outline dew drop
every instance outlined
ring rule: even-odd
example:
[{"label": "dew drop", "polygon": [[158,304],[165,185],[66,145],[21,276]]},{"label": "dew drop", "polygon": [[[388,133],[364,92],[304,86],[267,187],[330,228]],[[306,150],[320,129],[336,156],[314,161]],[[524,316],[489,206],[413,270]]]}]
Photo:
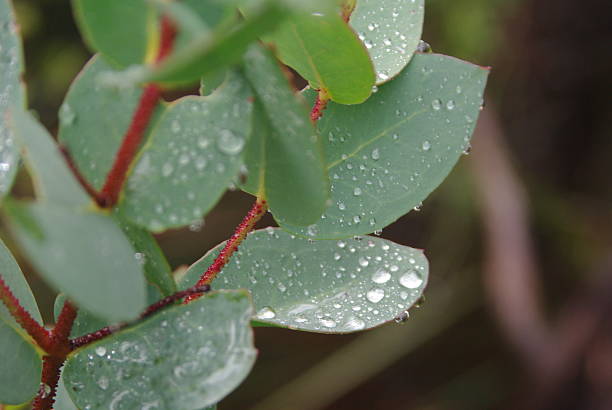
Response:
[{"label": "dew drop", "polygon": [[446,108],[449,110],[453,110],[455,107],[455,102],[453,100],[449,100],[446,105]]},{"label": "dew drop", "polygon": [[442,106],[442,102],[438,99],[434,99],[432,102],[432,107],[435,111],[439,111],[440,110]]},{"label": "dew drop", "polygon": [[380,158],[380,153],[378,149],[374,149],[371,154],[371,158],[374,160],[379,160]]},{"label": "dew drop", "polygon": [[353,191],[354,196],[359,196],[363,193],[362,192],[361,188],[357,187],[355,187]]},{"label": "dew drop", "polygon": [[422,144],[422,150],[425,151],[429,151],[431,148],[431,144],[429,140],[424,140]]},{"label": "dew drop", "polygon": [[415,270],[410,270],[402,275],[399,279],[399,283],[403,286],[410,289],[414,289],[418,288],[423,284],[423,280],[419,274]]},{"label": "dew drop", "polygon": [[344,324],[344,328],[355,331],[364,329],[365,327],[365,322],[362,320],[358,318],[351,318]]},{"label": "dew drop", "polygon": [[172,164],[168,163],[165,163],[162,167],[162,175],[163,177],[167,177],[171,175],[173,171],[173,167]]},{"label": "dew drop", "polygon": [[369,265],[369,261],[364,257],[360,257],[358,260],[359,265],[362,267],[367,267]]},{"label": "dew drop", "polygon": [[341,240],[337,242],[337,246],[342,249],[346,247],[346,242]]},{"label": "dew drop", "polygon": [[375,288],[370,290],[369,290],[366,295],[367,300],[373,303],[377,303],[381,301],[384,297],[385,295],[383,290],[379,288]]},{"label": "dew drop", "polygon": [[228,155],[235,155],[241,152],[243,148],[245,143],[244,139],[238,136],[229,130],[222,130],[219,136],[217,141],[217,145],[220,151]]},{"label": "dew drop", "polygon": [[267,306],[265,306],[257,312],[256,317],[258,319],[272,319],[276,317],[276,313],[271,307]]},{"label": "dew drop", "polygon": [[391,274],[387,271],[381,268],[382,269],[377,270],[372,276],[372,281],[379,284],[383,284],[389,281],[391,277]]},{"label": "dew drop", "polygon": [[408,310],[406,310],[401,313],[394,318],[394,321],[399,324],[404,323],[409,319],[409,314]]},{"label": "dew drop", "polygon": [[332,328],[336,327],[337,324],[336,323],[331,317],[327,316],[323,316],[323,317],[319,319],[320,323],[325,327],[328,328]]}]

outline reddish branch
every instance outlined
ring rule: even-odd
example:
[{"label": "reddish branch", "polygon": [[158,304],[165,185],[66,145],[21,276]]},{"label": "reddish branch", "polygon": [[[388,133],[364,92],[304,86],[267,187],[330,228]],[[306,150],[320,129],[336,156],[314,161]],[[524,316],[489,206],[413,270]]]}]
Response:
[{"label": "reddish branch", "polygon": [[[232,255],[261,218],[266,212],[268,208],[265,200],[258,198],[243,220],[237,228],[232,236],[226,243],[224,247],[214,261],[202,275],[195,286],[202,286],[210,284],[215,277],[223,268],[227,263]],[[201,294],[195,294],[186,298],[185,303],[187,303],[198,298]]]},{"label": "reddish branch", "polygon": [[42,381],[37,395],[32,404],[32,410],[41,410],[52,409],[54,404],[60,375],[60,370],[66,357],[60,357],[47,355],[43,357]]},{"label": "reddish branch", "polygon": [[314,123],[322,117],[324,110],[327,106],[329,99],[326,94],[321,91],[319,91],[317,96],[313,107],[311,111],[310,118],[313,123]]}]

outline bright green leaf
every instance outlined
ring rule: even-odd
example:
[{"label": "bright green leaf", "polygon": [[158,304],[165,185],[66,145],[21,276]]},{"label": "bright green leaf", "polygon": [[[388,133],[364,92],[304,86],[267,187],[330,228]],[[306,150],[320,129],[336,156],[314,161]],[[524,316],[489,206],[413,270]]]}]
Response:
[{"label": "bright green leaf", "polygon": [[20,333],[0,316],[0,363],[2,363],[2,370],[0,373],[0,403],[9,404],[21,404],[33,398],[39,387],[42,368],[42,363],[40,358],[33,345],[28,342]]},{"label": "bright green leaf", "polygon": [[252,331],[249,326],[252,309],[247,291],[223,291],[211,293],[186,305],[176,305],[156,314],[143,322],[81,349],[70,356],[65,366],[64,380],[74,402],[81,408],[140,408],[147,405],[170,409],[197,409],[216,403],[241,383],[252,367],[256,354],[253,344]]},{"label": "bright green leaf", "polygon": [[143,63],[149,51],[149,39],[157,35],[156,16],[153,9],[146,0],[72,0],[76,20],[86,42],[92,50],[101,52],[111,61],[121,67]]},{"label": "bright green leaf", "polygon": [[362,103],[370,96],[375,80],[374,68],[365,47],[354,32],[342,19],[338,12],[325,14],[321,13],[295,15],[290,18],[265,39],[273,42],[282,61],[294,69],[309,82],[312,88],[324,90],[331,100],[343,104],[355,104]]},{"label": "bright green leaf", "polygon": [[[126,132],[132,120],[133,115],[142,94],[142,87],[118,87],[105,84],[102,77],[112,72],[112,68],[99,54],[91,59],[76,78],[72,84],[60,109],[59,141],[67,148],[75,164],[81,173],[92,186],[98,189],[102,187]],[[164,110],[160,103],[157,110],[157,115]]]},{"label": "bright green leaf", "polygon": [[[214,284],[215,288],[246,288],[251,291],[257,312],[255,319],[261,322],[302,330],[329,333],[347,333],[377,326],[393,319],[412,306],[420,297],[426,284],[428,275],[428,263],[422,251],[399,245],[383,239],[371,237],[334,241],[322,241],[310,242],[273,227],[251,233],[240,247],[238,252],[225,267]],[[182,289],[189,287],[211,263],[221,249],[222,243],[191,266],[179,285]]]},{"label": "bright green leaf", "polygon": [[28,113],[17,109],[9,111],[9,125],[13,130],[17,140],[25,149],[25,157],[26,163],[32,175],[38,199],[47,201],[52,203],[73,206],[83,206],[89,203],[90,199],[80,186],[67,166],[61,153],[52,138],[43,126]]},{"label": "bright green leaf", "polygon": [[[10,251],[0,239],[0,276],[11,290],[14,296],[19,300],[21,305],[38,323],[43,324],[42,319],[35,299],[26,280],[17,263],[13,257]],[[17,324],[4,305],[0,302],[0,318],[17,327]]]},{"label": "bright green leaf", "polygon": [[177,51],[156,68],[144,74],[143,81],[163,82],[178,85],[196,82],[203,76],[216,72],[238,62],[248,46],[260,36],[273,29],[287,14],[286,8],[273,1],[265,3],[252,13],[252,18],[247,21],[229,21],[219,26],[209,33],[204,33],[200,36],[193,39],[190,44]]},{"label": "bright green leaf", "polygon": [[23,73],[23,63],[21,43],[13,9],[9,0],[0,0],[0,200],[10,189],[17,170],[19,159],[19,151],[11,129],[7,126],[6,117],[7,111],[10,106],[25,107],[25,90],[20,80]]},{"label": "bright green leaf", "polygon": [[71,300],[97,316],[112,321],[119,321],[131,319],[137,316],[145,306],[145,280],[140,266],[134,256],[134,252],[129,242],[111,217],[83,209],[69,209],[48,204],[32,203],[20,203],[12,201],[6,203],[6,210],[10,217],[9,221],[14,232],[35,267],[53,286],[65,292]]},{"label": "bright green leaf", "polygon": [[121,216],[153,231],[161,231],[168,228],[184,226],[200,219],[217,201],[238,173],[242,160],[241,154],[251,131],[252,104],[249,100],[250,90],[246,81],[238,73],[233,73],[215,93],[205,97],[187,96],[170,105],[159,121],[136,161],[125,187],[124,196],[119,205]]},{"label": "bright green leaf", "polygon": [[355,30],[367,48],[375,67],[378,85],[393,78],[408,64],[414,53],[421,38],[424,14],[424,0],[359,0],[350,18],[350,24]]},{"label": "bright green leaf", "polygon": [[250,175],[247,187],[251,192],[262,191],[276,219],[289,223],[305,225],[316,221],[322,212],[329,194],[329,184],[325,168],[321,140],[309,119],[307,108],[299,96],[294,95],[280,68],[269,52],[260,47],[251,47],[245,58],[245,72],[262,104],[255,116],[253,137],[246,154],[246,164]]},{"label": "bright green leaf", "polygon": [[479,113],[488,70],[454,58],[435,54],[416,54],[412,61],[396,79],[380,88],[366,103],[355,106],[346,106],[330,103],[318,125],[325,146],[331,183],[332,201],[319,221],[307,228],[296,227],[283,224],[283,228],[315,239],[334,239],[369,233],[382,229],[418,205],[443,181],[467,147]]}]

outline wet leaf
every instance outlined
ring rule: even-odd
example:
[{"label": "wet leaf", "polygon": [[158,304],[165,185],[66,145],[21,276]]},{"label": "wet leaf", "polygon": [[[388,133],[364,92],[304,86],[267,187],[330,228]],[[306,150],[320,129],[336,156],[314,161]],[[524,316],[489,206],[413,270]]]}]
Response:
[{"label": "wet leaf", "polygon": [[12,106],[20,108],[25,107],[25,89],[20,79],[24,70],[20,37],[11,4],[10,0],[0,0],[0,199],[10,190],[18,167],[19,157],[19,150],[12,131],[7,125],[6,119],[8,107]]},{"label": "wet leaf", "polygon": [[350,18],[350,23],[366,47],[375,67],[377,84],[381,84],[395,77],[408,63],[416,50],[421,37],[424,14],[424,0],[359,0]]},{"label": "wet leaf", "polygon": [[[72,327],[70,334],[71,338],[82,336],[96,331],[111,324],[110,322],[102,320],[94,316],[82,308],[78,310],[77,315]],[[66,300],[66,296],[63,294],[58,294],[54,303],[54,317],[56,322]]]},{"label": "wet leaf", "polygon": [[168,228],[184,226],[200,219],[217,201],[236,176],[242,163],[242,152],[251,131],[252,104],[249,100],[250,88],[241,75],[234,72],[214,94],[204,97],[188,96],[171,104],[161,117],[135,162],[124,190],[124,195],[119,205],[120,216],[157,233]]},{"label": "wet leaf", "polygon": [[324,90],[331,100],[343,104],[355,104],[360,103],[367,99],[371,92],[375,79],[374,69],[365,46],[361,43],[357,36],[343,20],[338,12],[322,13],[297,14],[291,17],[272,33],[265,37],[266,41],[270,41],[275,45],[280,59],[286,64],[293,68],[303,77],[307,80],[312,88]]},{"label": "wet leaf", "polygon": [[[427,282],[428,272],[428,263],[422,251],[399,245],[381,238],[367,237],[337,241],[322,241],[310,242],[275,228],[268,228],[251,233],[240,247],[238,252],[225,267],[214,283],[215,288],[245,288],[251,291],[257,312],[255,318],[259,322],[301,330],[328,333],[347,333],[378,326],[393,319],[410,307],[419,299]],[[222,243],[191,266],[179,284],[181,288],[188,288],[212,262],[221,249]]]},{"label": "wet leaf", "polygon": [[325,168],[321,141],[308,116],[308,109],[300,97],[294,95],[280,68],[269,52],[260,47],[252,47],[245,57],[245,73],[259,99],[254,120],[253,137],[246,152],[245,159],[249,175],[245,189],[254,194],[261,193],[267,199],[271,210],[277,220],[295,224],[308,224],[313,222],[321,215],[329,194],[329,183]]},{"label": "wet leaf", "polygon": [[71,300],[97,316],[113,322],[132,319],[138,315],[145,306],[145,282],[141,267],[136,261],[132,247],[112,218],[108,216],[84,209],[73,209],[48,204],[7,201],[5,208],[10,217],[9,223],[18,240],[33,264],[52,286],[65,292]]},{"label": "wet leaf", "polygon": [[0,402],[6,404],[20,404],[29,400],[34,397],[39,388],[42,367],[42,363],[40,358],[33,345],[27,340],[25,335],[10,324],[0,317],[0,363],[2,363],[2,370],[0,373]]},{"label": "wet leaf", "polygon": [[292,226],[281,221],[283,228],[304,236],[319,239],[334,239],[369,233],[382,229],[420,204],[444,179],[467,148],[480,110],[488,69],[445,56],[433,54],[417,54],[405,70],[393,81],[383,85],[366,103],[354,106],[346,106],[330,103],[318,126],[325,147],[332,192],[331,202],[318,222],[305,228]]},{"label": "wet leaf", "polygon": [[144,62],[148,52],[149,39],[153,36],[157,36],[156,17],[154,10],[145,0],[107,0],[103,1],[93,0],[73,0],[72,3],[76,20],[85,41],[92,50],[103,54],[116,65],[123,67]]},{"label": "wet leaf", "polygon": [[70,395],[79,408],[139,408],[145,405],[156,406],[160,408],[197,409],[216,403],[241,383],[252,367],[256,354],[253,344],[252,331],[249,326],[252,309],[247,292],[242,291],[226,292],[211,293],[187,305],[176,305],[158,313],[141,323],[76,351],[67,361],[63,376]]}]

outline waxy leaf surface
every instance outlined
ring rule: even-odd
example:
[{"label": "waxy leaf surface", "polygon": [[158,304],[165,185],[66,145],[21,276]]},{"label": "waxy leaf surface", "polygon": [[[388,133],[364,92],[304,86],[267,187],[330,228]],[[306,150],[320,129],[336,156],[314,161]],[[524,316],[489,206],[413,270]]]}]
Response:
[{"label": "waxy leaf surface", "polygon": [[420,204],[444,179],[467,148],[482,104],[483,91],[488,73],[487,69],[450,57],[433,54],[416,54],[410,64],[393,81],[383,85],[366,103],[354,106],[346,106],[330,103],[318,125],[324,143],[331,184],[332,200],[319,221],[306,228],[291,226],[280,221],[283,228],[314,239],[334,239],[369,233],[382,229]]},{"label": "waxy leaf surface", "polygon": [[14,13],[9,0],[0,0],[0,200],[10,189],[17,170],[19,159],[19,150],[14,138],[12,131],[8,126],[6,117],[8,108],[13,106],[20,108],[25,106],[25,91],[20,79],[24,69],[22,54],[21,43]]},{"label": "waxy leaf surface", "polygon": [[113,322],[132,319],[137,316],[145,306],[145,280],[140,266],[135,258],[132,247],[116,223],[111,217],[83,209],[72,209],[51,204],[31,203],[20,203],[12,201],[5,206],[10,218],[10,224],[18,240],[37,269],[55,288],[60,289],[74,302],[99,317]]},{"label": "waxy leaf surface", "polygon": [[157,35],[156,17],[153,9],[146,0],[72,0],[75,17],[84,39],[91,49],[104,55],[112,62],[118,66],[123,67],[144,62],[148,52],[149,37]]},{"label": "waxy leaf surface", "polygon": [[366,48],[361,42],[351,28],[343,20],[338,12],[323,13],[297,14],[288,19],[276,30],[271,34],[265,37],[266,41],[273,42],[281,60],[294,69],[307,80],[312,88],[324,90],[331,100],[343,104],[357,104],[362,102],[370,96],[375,80],[374,69]]},{"label": "waxy leaf surface", "polygon": [[320,217],[329,195],[329,185],[320,138],[309,119],[307,107],[301,97],[294,94],[280,68],[271,53],[260,47],[252,47],[245,56],[245,72],[259,99],[254,117],[253,136],[245,155],[245,161],[248,172],[248,182],[244,189],[254,194],[260,193],[267,199],[271,210],[277,220],[289,223],[306,225],[315,221]]},{"label": "waxy leaf surface", "polygon": [[[381,238],[367,237],[337,241],[322,241],[310,242],[275,228],[267,228],[250,234],[213,284],[214,288],[245,288],[251,291],[257,312],[254,319],[260,322],[294,329],[326,333],[348,333],[380,325],[393,319],[412,306],[420,297],[426,284],[428,275],[428,263],[422,251],[399,245]],[[222,243],[192,266],[181,280],[179,287],[188,288],[212,262],[222,247]]]},{"label": "waxy leaf surface", "polygon": [[42,367],[42,363],[40,358],[34,347],[30,342],[26,340],[24,335],[1,317],[0,318],[0,362],[2,365],[2,370],[0,373],[0,403],[7,404],[21,404],[33,398],[39,388]]},{"label": "waxy leaf surface", "polygon": [[199,409],[217,402],[238,386],[250,371],[256,356],[251,329],[249,323],[253,310],[246,291],[222,291],[208,294],[186,305],[176,305],[161,311],[143,322],[76,351],[67,361],[63,376],[67,388],[77,406],[81,408],[140,408],[147,405],[171,409]]},{"label": "waxy leaf surface", "polygon": [[424,0],[359,0],[350,18],[350,23],[366,47],[374,64],[377,84],[383,83],[393,78],[408,64],[416,49],[421,38],[424,14]]},{"label": "waxy leaf surface", "polygon": [[250,88],[241,75],[234,73],[212,95],[204,97],[189,96],[173,102],[163,114],[135,162],[124,190],[124,196],[119,206],[120,215],[152,231],[162,231],[168,228],[184,226],[200,219],[217,201],[236,176],[242,163],[242,152],[251,131],[252,104],[249,100]]}]

